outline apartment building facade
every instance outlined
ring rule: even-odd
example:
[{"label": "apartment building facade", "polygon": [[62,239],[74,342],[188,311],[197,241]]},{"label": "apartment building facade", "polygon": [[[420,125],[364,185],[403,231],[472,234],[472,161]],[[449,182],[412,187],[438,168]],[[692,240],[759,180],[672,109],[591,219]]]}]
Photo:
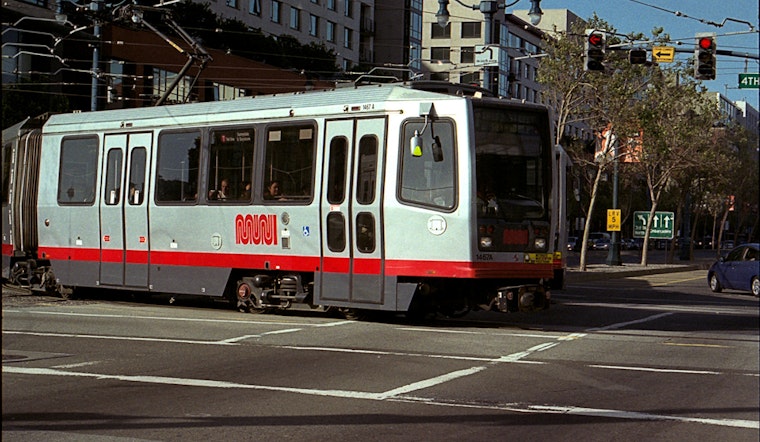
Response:
[{"label": "apartment building facade", "polygon": [[362,63],[368,64],[375,62],[374,46],[375,22],[374,18],[375,0],[210,0],[209,5],[212,11],[222,17],[238,20],[271,36],[290,35],[303,44],[315,43],[324,44],[326,48],[334,50],[337,55],[337,61],[343,70],[347,71]]}]

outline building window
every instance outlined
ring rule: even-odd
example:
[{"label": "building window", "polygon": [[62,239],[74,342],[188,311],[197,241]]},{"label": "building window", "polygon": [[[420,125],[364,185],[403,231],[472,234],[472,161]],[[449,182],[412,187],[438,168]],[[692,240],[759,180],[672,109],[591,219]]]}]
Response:
[{"label": "building window", "polygon": [[431,24],[431,38],[435,39],[444,38],[451,38],[451,23],[449,23],[443,28],[435,22]]},{"label": "building window", "polygon": [[245,97],[245,90],[231,86],[218,83],[213,83],[213,87],[214,101],[218,101],[231,100],[241,97]]},{"label": "building window", "polygon": [[481,22],[463,22],[461,26],[461,38],[481,38]]},{"label": "building window", "polygon": [[311,3],[319,5],[318,4],[321,2],[318,0],[311,0]]},{"label": "building window", "polygon": [[450,76],[448,72],[436,72],[430,74],[430,79],[434,81],[441,81],[448,82],[450,78]]},{"label": "building window", "polygon": [[280,12],[281,4],[278,0],[273,0],[271,6],[271,11],[270,18],[272,22],[276,23],[280,23]]},{"label": "building window", "polygon": [[475,47],[462,47],[460,51],[460,62],[464,64],[473,64],[475,60]]},{"label": "building window", "polygon": [[350,49],[352,48],[352,30],[348,28],[344,28],[344,47]]},{"label": "building window", "polygon": [[[177,75],[177,73],[155,68],[153,70],[153,86],[152,91],[154,97],[162,97],[174,80]],[[187,76],[183,76],[182,80],[178,82],[176,86],[166,98],[167,103],[184,103],[189,96],[192,82]]]},{"label": "building window", "polygon": [[450,61],[450,47],[432,47],[431,50],[431,60],[436,61]]},{"label": "building window", "polygon": [[296,30],[300,30],[300,10],[296,8],[292,7],[290,7],[290,28]]},{"label": "building window", "polygon": [[318,37],[319,27],[319,19],[318,17],[314,15],[310,15],[309,28],[309,35],[314,37]]},{"label": "building window", "polygon": [[409,28],[410,36],[410,40],[415,41],[421,41],[422,37],[422,17],[420,13],[414,12],[410,12],[410,30]]},{"label": "building window", "polygon": [[249,13],[256,16],[260,16],[261,14],[261,0],[249,0]]},{"label": "building window", "polygon": [[460,76],[460,83],[480,86],[480,73],[478,72],[472,72],[470,73],[464,74]]},{"label": "building window", "polygon": [[226,0],[226,6],[233,8],[237,8],[237,0]]},{"label": "building window", "polygon": [[349,18],[353,17],[352,2],[352,0],[344,0],[344,13],[345,17],[349,17]]},{"label": "building window", "polygon": [[336,39],[335,30],[336,25],[334,22],[328,21],[326,23],[325,38],[328,42],[335,43]]},{"label": "building window", "polygon": [[327,0],[327,9],[333,11],[337,10],[336,9],[336,0]]}]

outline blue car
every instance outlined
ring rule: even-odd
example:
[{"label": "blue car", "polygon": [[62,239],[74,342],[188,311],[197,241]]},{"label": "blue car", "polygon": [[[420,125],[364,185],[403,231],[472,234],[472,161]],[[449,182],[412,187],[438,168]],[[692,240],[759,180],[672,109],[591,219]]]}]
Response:
[{"label": "blue car", "polygon": [[724,289],[730,289],[744,291],[750,291],[755,296],[760,296],[760,281],[759,277],[760,269],[760,244],[756,243],[750,243],[741,245],[732,249],[725,257],[722,257],[710,267],[707,278],[710,287],[713,292],[720,292]]}]

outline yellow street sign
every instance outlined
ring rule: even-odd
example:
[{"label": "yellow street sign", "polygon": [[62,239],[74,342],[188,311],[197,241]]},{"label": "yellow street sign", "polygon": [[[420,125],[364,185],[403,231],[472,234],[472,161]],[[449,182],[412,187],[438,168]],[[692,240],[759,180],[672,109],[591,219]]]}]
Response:
[{"label": "yellow street sign", "polygon": [[652,49],[653,60],[656,62],[663,62],[668,63],[674,61],[675,48],[668,46],[654,46]]},{"label": "yellow street sign", "polygon": [[607,231],[621,231],[621,209],[608,209],[607,214]]}]

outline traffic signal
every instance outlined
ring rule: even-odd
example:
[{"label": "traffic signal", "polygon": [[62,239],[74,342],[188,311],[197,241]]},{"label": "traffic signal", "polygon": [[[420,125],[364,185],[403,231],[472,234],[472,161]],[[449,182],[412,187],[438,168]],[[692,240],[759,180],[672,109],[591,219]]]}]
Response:
[{"label": "traffic signal", "polygon": [[606,45],[606,35],[604,32],[592,29],[586,29],[586,38],[584,48],[584,71],[603,71],[604,69],[603,62],[605,57]]},{"label": "traffic signal", "polygon": [[647,60],[647,51],[644,49],[631,49],[629,52],[629,60],[630,64],[645,64]]},{"label": "traffic signal", "polygon": [[701,80],[714,80],[716,77],[716,45],[714,33],[699,33],[697,36],[697,44],[695,50],[695,78]]}]

